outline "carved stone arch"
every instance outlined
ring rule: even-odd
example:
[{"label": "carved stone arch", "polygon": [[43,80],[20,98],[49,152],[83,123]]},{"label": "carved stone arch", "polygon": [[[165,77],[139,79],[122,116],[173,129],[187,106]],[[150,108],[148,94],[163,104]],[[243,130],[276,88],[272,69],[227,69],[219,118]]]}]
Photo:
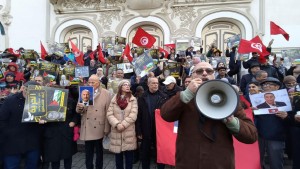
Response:
[{"label": "carved stone arch", "polygon": [[107,32],[103,32],[101,35],[101,37],[112,37],[117,36],[117,33],[113,31],[105,31]]},{"label": "carved stone arch", "polygon": [[237,25],[241,28],[242,37],[246,39],[252,39],[254,35],[257,31],[257,26],[252,17],[247,15],[240,11],[233,11],[231,8],[230,10],[218,11],[213,11],[206,14],[196,19],[199,21],[195,21],[197,24],[195,28],[193,29],[195,33],[196,38],[197,37],[201,36],[201,33],[203,29],[206,25],[212,21],[216,20],[220,20],[229,21]]},{"label": "carved stone arch", "polygon": [[83,27],[88,29],[92,32],[93,36],[92,48],[95,49],[98,44],[99,37],[98,30],[94,23],[93,22],[86,19],[69,19],[62,22],[54,28],[52,40],[55,42],[61,43],[63,39],[63,33],[64,33],[71,28],[78,27]]},{"label": "carved stone arch", "polygon": [[154,25],[160,28],[163,32],[164,36],[164,40],[163,40],[165,44],[170,43],[171,35],[170,26],[162,19],[158,17],[153,16],[150,16],[146,17],[138,17],[132,18],[126,22],[125,23],[124,25],[120,25],[121,29],[119,34],[123,37],[127,37],[130,31],[136,27],[141,25],[146,24]]}]

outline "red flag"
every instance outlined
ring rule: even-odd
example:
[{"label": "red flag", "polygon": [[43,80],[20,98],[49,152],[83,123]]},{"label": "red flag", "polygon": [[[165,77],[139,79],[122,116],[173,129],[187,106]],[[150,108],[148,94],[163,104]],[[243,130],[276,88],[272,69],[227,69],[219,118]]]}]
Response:
[{"label": "red flag", "polygon": [[264,57],[265,56],[269,55],[270,54],[266,49],[266,45],[265,47],[258,35],[251,40],[249,41],[242,39],[241,40],[239,46],[238,53],[245,53],[256,52],[260,54],[260,56]]},{"label": "red flag", "polygon": [[271,35],[273,35],[282,34],[287,41],[289,41],[289,34],[283,30],[283,29],[273,22],[271,20],[270,25],[270,29]]},{"label": "red flag", "polygon": [[95,51],[94,51],[90,53],[89,56],[91,59],[92,60],[94,60],[94,55]]},{"label": "red flag", "polygon": [[167,51],[168,50],[162,49],[164,48],[159,47],[159,52],[163,52],[164,54],[164,58],[167,58],[169,54]]},{"label": "red flag", "polygon": [[76,62],[81,66],[85,65],[84,64],[83,58],[83,54],[71,40],[69,40],[71,44],[72,51],[74,52]]},{"label": "red flag", "polygon": [[40,40],[41,52],[41,57],[44,61],[45,59],[45,58],[48,54],[45,49],[41,41]]},{"label": "red flag", "polygon": [[44,70],[43,76],[46,77],[48,76],[47,72],[45,71]]},{"label": "red flag", "polygon": [[141,28],[139,27],[137,30],[137,31],[134,37],[133,38],[132,42],[138,46],[146,47],[147,48],[151,48],[156,41],[156,39],[151,35],[145,31]]},{"label": "red flag", "polygon": [[103,64],[107,63],[106,62],[106,61],[103,54],[102,49],[100,45],[100,42],[99,44],[98,47],[99,45],[98,50],[98,60]]},{"label": "red flag", "polygon": [[131,54],[131,50],[130,49],[129,44],[127,44],[123,52],[122,57],[123,59],[125,55],[129,61],[132,62],[133,58]]},{"label": "red flag", "polygon": [[163,45],[166,46],[170,48],[171,49],[175,49],[176,47],[176,45],[174,44],[167,44]]}]

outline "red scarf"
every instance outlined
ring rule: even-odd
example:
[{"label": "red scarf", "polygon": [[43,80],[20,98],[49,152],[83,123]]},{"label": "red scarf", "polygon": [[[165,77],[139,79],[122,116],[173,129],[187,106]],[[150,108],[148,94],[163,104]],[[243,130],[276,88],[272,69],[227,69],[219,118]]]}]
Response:
[{"label": "red scarf", "polygon": [[127,107],[128,103],[126,97],[122,97],[124,98],[120,97],[117,99],[117,103],[118,105],[121,109],[122,110],[123,110]]}]

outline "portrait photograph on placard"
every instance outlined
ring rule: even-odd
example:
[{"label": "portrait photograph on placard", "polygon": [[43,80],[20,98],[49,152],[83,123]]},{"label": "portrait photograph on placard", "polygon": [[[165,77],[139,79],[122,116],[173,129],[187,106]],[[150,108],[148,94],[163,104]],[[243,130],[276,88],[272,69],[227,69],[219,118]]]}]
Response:
[{"label": "portrait photograph on placard", "polygon": [[251,95],[250,96],[252,107],[256,107],[257,109],[258,110],[254,110],[254,114],[256,115],[273,114],[278,112],[279,111],[291,111],[292,109],[290,100],[287,92],[286,89],[283,89],[279,90],[270,92],[262,93]]},{"label": "portrait photograph on placard", "polygon": [[90,105],[94,105],[94,88],[91,86],[79,86],[79,98],[78,102],[81,103],[82,103],[86,106]]}]

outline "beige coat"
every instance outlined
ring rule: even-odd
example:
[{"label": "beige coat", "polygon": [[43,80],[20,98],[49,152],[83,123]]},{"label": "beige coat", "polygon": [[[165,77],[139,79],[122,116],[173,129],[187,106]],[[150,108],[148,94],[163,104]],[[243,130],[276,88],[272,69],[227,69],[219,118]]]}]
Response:
[{"label": "beige coat", "polygon": [[95,140],[103,138],[104,134],[105,133],[109,133],[109,131],[110,127],[106,117],[106,113],[108,109],[111,100],[111,96],[107,90],[100,87],[99,87],[97,92],[94,97],[94,105],[92,105],[85,107],[83,111],[81,111],[77,108],[76,107],[76,112],[81,114],[82,115],[81,119],[80,140],[88,141],[89,140]]},{"label": "beige coat", "polygon": [[[137,146],[137,142],[135,128],[135,122],[137,118],[138,109],[137,105],[137,101],[135,97],[133,96],[131,97],[127,106],[123,111],[120,108],[117,104],[116,99],[116,95],[112,100],[109,107],[107,114],[107,118],[111,126],[110,143],[110,147],[109,149],[111,152],[118,153],[129,150],[135,150]],[[125,126],[125,130],[121,132],[118,131],[116,127],[118,123],[120,123]],[[124,115],[121,114],[124,112]]]}]

